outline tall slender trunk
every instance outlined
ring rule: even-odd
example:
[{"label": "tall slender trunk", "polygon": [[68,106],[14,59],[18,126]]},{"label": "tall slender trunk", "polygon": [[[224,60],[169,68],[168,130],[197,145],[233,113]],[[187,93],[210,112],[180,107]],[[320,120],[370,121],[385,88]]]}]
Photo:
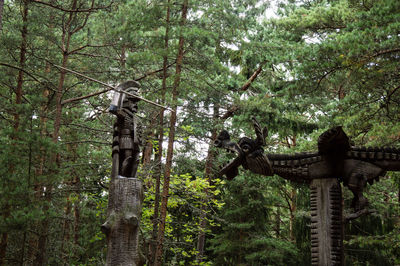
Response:
[{"label": "tall slender trunk", "polygon": [[277,212],[275,218],[275,230],[276,238],[279,238],[280,236],[280,231],[281,217],[281,213],[280,208],[281,207],[277,206]]},{"label": "tall slender trunk", "polygon": [[[162,167],[162,158],[164,135],[164,109],[161,109],[159,117],[158,134],[158,149],[155,155],[155,169],[154,173],[155,185],[155,200],[154,205],[153,224],[153,228],[151,240],[149,250],[149,265],[154,265],[156,253],[158,236],[157,238],[159,216],[160,194],[160,187]],[[167,87],[166,82],[167,78],[168,60],[169,34],[170,12],[170,0],[167,0],[167,7],[165,25],[166,30],[164,38],[164,44],[165,54],[163,58],[163,74],[162,85],[161,100],[161,104],[164,104],[166,95]]]},{"label": "tall slender trunk", "polygon": [[67,202],[65,208],[64,216],[63,229],[63,239],[61,245],[61,250],[60,252],[62,257],[62,261],[64,262],[68,262],[68,251],[69,250],[65,251],[65,245],[67,245],[69,244],[70,234],[70,226],[69,217],[71,212],[72,206],[69,195],[67,198]]},{"label": "tall slender trunk", "polygon": [[[38,165],[35,170],[33,185],[34,196],[33,201],[36,202],[40,202],[42,196],[43,190],[44,185],[36,177],[41,177],[44,173],[45,164],[46,160],[46,149],[42,146],[39,151],[38,161]],[[47,138],[48,106],[49,89],[44,86],[42,94],[43,103],[40,109],[40,138]],[[38,247],[38,233],[29,234],[28,242],[27,261],[30,262],[34,262]],[[36,231],[40,226],[37,221],[31,225],[32,231]],[[45,72],[48,74],[51,72],[51,67],[49,63],[46,64]]]},{"label": "tall slender trunk", "polygon": [[2,22],[3,12],[4,4],[4,0],[0,0],[0,32],[1,34],[2,26]]},{"label": "tall slender trunk", "polygon": [[[56,106],[54,124],[52,139],[53,143],[57,144],[58,142],[62,113],[62,98],[64,91],[64,86],[66,74],[66,70],[62,70],[61,69],[55,98]],[[34,263],[37,265],[46,265],[46,252],[48,232],[49,222],[49,218],[47,215],[42,222],[41,227],[41,231],[39,235],[38,243],[38,249]],[[66,68],[68,62],[70,41],[73,33],[71,31],[71,24],[75,15],[75,14],[71,12],[63,30],[62,41],[61,46],[63,54],[61,67]],[[60,154],[55,152],[51,155],[50,162],[54,168],[51,172],[55,174],[60,162]],[[44,199],[49,203],[52,198],[52,194],[53,186],[50,184],[45,187],[45,194]],[[73,0],[71,11],[77,8],[77,0]],[[46,214],[49,208],[49,204],[44,206],[43,210]]]},{"label": "tall slender trunk", "polygon": [[[71,258],[71,254],[75,254],[71,251],[71,247],[73,247],[71,238],[73,238],[75,244],[76,234],[76,225],[77,211],[79,212],[79,200],[72,200],[71,196],[75,194],[80,199],[80,178],[77,172],[73,169],[71,169],[71,176],[65,181],[65,185],[73,190],[74,188],[74,192],[67,192],[66,204],[65,209],[63,229],[63,241],[61,245],[60,252],[64,263],[68,264]],[[71,161],[76,162],[78,159],[78,143],[70,143],[65,145]],[[65,134],[69,136],[72,141],[79,140],[78,134],[73,130],[68,130]],[[73,116],[72,120],[77,119],[79,116]],[[74,219],[71,218],[73,214]],[[79,218],[79,213],[78,214],[78,220]]]},{"label": "tall slender trunk", "polygon": [[79,240],[80,232],[79,234],[80,226],[80,207],[79,203],[81,202],[81,181],[79,176],[76,175],[75,174],[73,183],[74,183],[76,193],[78,194],[78,201],[74,203],[74,244],[77,246],[79,246]]},{"label": "tall slender trunk", "polygon": [[[46,214],[46,216],[41,223],[39,236],[37,244],[37,251],[34,262],[35,265],[45,265],[47,260],[46,253],[48,232],[49,222],[49,218]],[[62,109],[62,100],[63,90],[66,72],[62,70],[60,74],[59,81],[56,93],[56,110],[54,124],[54,130],[52,135],[52,139],[53,143],[57,144],[58,142],[59,132],[61,123]],[[43,212],[47,213],[49,209],[49,204],[52,199],[52,193],[53,187],[51,183],[39,190],[44,191],[44,198],[47,203],[43,208]],[[51,174],[56,174],[60,161],[60,154],[55,152],[51,156],[50,161],[51,165]],[[62,66],[65,67],[67,66],[68,54],[64,52]]]},{"label": "tall slender trunk", "polygon": [[[143,169],[147,169],[148,168],[151,161],[151,158],[153,147],[152,139],[155,137],[155,132],[153,131],[151,131],[147,138],[146,142],[143,149],[142,163]],[[151,123],[149,127],[154,128],[155,124],[155,123]],[[155,120],[151,121],[153,122]]]},{"label": "tall slender trunk", "polygon": [[152,130],[150,132],[145,134],[146,136],[146,142],[143,149],[142,158],[142,166],[146,173],[149,167],[151,161],[151,157],[153,153],[153,139],[155,138],[156,134],[154,128],[157,128],[157,123],[158,123],[157,119],[160,114],[157,111],[156,113],[151,115],[151,120],[149,128]]},{"label": "tall slender trunk", "polygon": [[295,216],[296,208],[297,207],[296,202],[296,198],[297,192],[295,188],[292,188],[292,190],[290,194],[290,201],[291,203],[289,207],[290,207],[290,212],[289,229],[290,239],[292,240],[296,240],[295,239],[293,228]]},{"label": "tall slender trunk", "polygon": [[[46,150],[44,147],[40,147],[38,158],[38,165],[35,170],[33,185],[34,196],[33,201],[39,203],[41,200],[44,186],[41,181],[36,178],[40,177],[44,174],[45,164],[47,158],[46,154]],[[48,87],[43,87],[42,96],[42,103],[40,110],[40,138],[44,139],[47,138],[48,133],[47,129],[48,113],[48,99],[50,94]],[[31,263],[31,262],[35,261],[35,257],[37,253],[38,247],[38,232],[29,234],[28,242],[27,261]],[[36,220],[31,226],[32,230],[30,231],[36,231],[41,226]],[[51,65],[48,63],[46,63],[45,72],[46,74],[50,74],[51,70]]]},{"label": "tall slender trunk", "polygon": [[[202,263],[204,255],[205,239],[205,230],[207,225],[206,214],[206,208],[208,200],[209,194],[208,189],[206,189],[205,194],[205,198],[201,207],[199,230],[197,245],[197,263]],[[214,147],[214,143],[217,137],[217,130],[215,126],[211,133],[211,139],[208,150],[205,166],[205,176],[211,186],[212,182],[211,177],[212,173],[213,164],[215,157],[215,153],[213,147]],[[219,116],[219,107],[216,103],[214,106],[213,119],[214,123],[217,123]]]},{"label": "tall slender trunk", "polygon": [[[289,235],[291,240],[295,240],[295,238],[293,228],[295,216],[295,214],[297,207],[296,200],[297,194],[297,190],[294,188],[293,187],[290,193],[290,200],[289,209],[290,213],[289,228]],[[290,142],[288,136],[287,143],[289,148],[294,148],[297,144],[296,140],[297,140],[296,134],[290,138]]]},{"label": "tall slender trunk", "polygon": [[[21,31],[21,39],[20,54],[19,65],[20,69],[18,73],[17,80],[16,95],[15,102],[16,108],[14,116],[14,123],[13,127],[14,131],[11,137],[15,141],[18,137],[19,125],[20,121],[19,110],[19,106],[22,102],[24,75],[23,69],[25,68],[26,60],[27,45],[28,27],[28,1],[23,1],[23,5],[22,20],[23,23]],[[1,234],[0,245],[0,265],[5,265],[6,252],[8,241],[8,232],[4,232]],[[10,207],[7,203],[3,210],[3,217],[6,219],[10,214]],[[10,176],[15,170],[15,166],[12,164],[10,164],[9,169]],[[4,1],[2,1],[0,8],[0,16],[2,16]],[[1,27],[1,20],[0,25]]]},{"label": "tall slender trunk", "polygon": [[[163,245],[165,226],[168,199],[170,178],[172,163],[173,155],[173,148],[175,136],[175,128],[177,117],[177,102],[179,90],[183,60],[184,50],[184,38],[182,32],[179,39],[178,53],[176,63],[176,69],[174,82],[172,90],[172,97],[173,108],[174,112],[172,112],[170,122],[170,129],[169,134],[167,154],[165,170],[164,175],[164,179],[162,199],[160,213],[160,219],[158,231],[158,239],[157,244],[155,265],[161,266],[162,262],[163,252]],[[185,24],[186,20],[188,7],[188,0],[184,0],[182,8],[181,25],[182,29]]]}]

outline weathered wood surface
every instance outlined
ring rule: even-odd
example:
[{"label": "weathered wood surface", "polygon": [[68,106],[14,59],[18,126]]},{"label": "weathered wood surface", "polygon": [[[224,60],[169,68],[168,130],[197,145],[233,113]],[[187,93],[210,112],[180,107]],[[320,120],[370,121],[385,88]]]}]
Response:
[{"label": "weathered wood surface", "polygon": [[143,198],[143,190],[142,181],[137,178],[125,178],[117,177],[112,182],[109,198],[109,204],[107,212],[107,221],[101,226],[103,231],[107,237],[107,244],[108,248],[107,253],[107,260],[106,265],[113,266],[128,266],[144,265],[143,258],[139,249],[139,228]]},{"label": "weathered wood surface", "polygon": [[312,265],[324,266],[339,265],[343,265],[343,242],[342,219],[342,195],[340,183],[337,178],[330,178],[326,179],[313,179],[310,185],[311,194],[310,196],[311,216],[311,253]]}]

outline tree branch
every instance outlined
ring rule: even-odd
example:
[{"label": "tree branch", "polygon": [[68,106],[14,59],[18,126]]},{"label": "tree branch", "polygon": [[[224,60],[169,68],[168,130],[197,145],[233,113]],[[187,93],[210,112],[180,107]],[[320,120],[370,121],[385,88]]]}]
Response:
[{"label": "tree branch", "polygon": [[[85,18],[82,24],[81,25],[76,27],[71,33],[73,34],[79,31],[84,28],[87,23],[89,17],[92,12],[93,11],[89,11],[85,16]],[[90,9],[93,9],[94,7],[94,0],[92,0],[91,6]]]},{"label": "tree branch", "polygon": [[[135,81],[139,81],[147,77],[148,76],[158,73],[164,70],[163,69],[163,68],[149,72],[145,73],[144,75],[140,77],[135,79]],[[168,65],[167,66],[166,68],[168,68],[172,66],[176,63],[176,61]]]},{"label": "tree branch", "polygon": [[43,83],[31,74],[25,70],[17,66],[15,66],[5,63],[0,63],[0,66],[3,66],[15,69],[23,72],[32,78],[36,81],[40,83]]},{"label": "tree branch", "polygon": [[[248,89],[252,83],[258,76],[261,72],[262,71],[262,67],[267,63],[267,61],[263,61],[260,65],[254,72],[252,75],[240,89],[240,91],[244,91],[248,90]],[[229,107],[227,111],[221,118],[222,120],[226,120],[228,118],[232,117],[236,111],[240,108],[238,105],[233,105]]]},{"label": "tree branch", "polygon": [[[98,58],[106,58],[111,60],[120,61],[120,59],[118,58],[114,58],[109,56],[97,54],[83,53],[77,52],[73,55],[89,56],[87,57]],[[102,72],[96,72],[99,73],[104,73]]]},{"label": "tree branch", "polygon": [[376,212],[376,210],[372,209],[370,210],[365,208],[357,212],[353,213],[350,214],[345,216],[344,218],[345,222],[349,222],[348,221],[356,219],[364,215],[366,215],[371,214]]},{"label": "tree branch", "polygon": [[114,43],[112,44],[96,45],[90,45],[88,44],[75,49],[69,52],[68,51],[68,55],[74,54],[75,53],[79,51],[89,47],[94,48],[106,47],[113,46],[116,44]]},{"label": "tree branch", "polygon": [[400,48],[395,48],[393,49],[389,49],[381,51],[378,52],[372,55],[371,57],[375,57],[386,54],[391,53],[400,52]]},{"label": "tree branch", "polygon": [[82,96],[78,97],[71,98],[63,101],[60,103],[63,105],[68,103],[85,99],[102,94],[107,92],[113,89],[111,88],[107,88],[101,91],[97,92]]},{"label": "tree branch", "polygon": [[77,13],[92,12],[94,11],[106,9],[111,7],[113,3],[113,1],[107,6],[98,7],[94,7],[87,9],[76,9],[70,10],[72,9],[66,9],[60,6],[54,5],[50,3],[40,1],[36,0],[33,0],[32,2],[50,7],[64,12]]},{"label": "tree branch", "polygon": [[260,64],[260,65],[248,80],[241,88],[240,90],[242,91],[246,91],[261,72],[262,71],[262,67],[266,64],[267,61],[265,61]]}]

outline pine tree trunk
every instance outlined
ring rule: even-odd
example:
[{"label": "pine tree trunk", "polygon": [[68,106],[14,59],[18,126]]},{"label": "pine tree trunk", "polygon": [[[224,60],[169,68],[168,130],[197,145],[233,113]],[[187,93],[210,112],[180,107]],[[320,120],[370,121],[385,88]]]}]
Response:
[{"label": "pine tree trunk", "polygon": [[279,238],[280,236],[280,225],[281,215],[280,208],[278,205],[277,210],[277,211],[275,219],[275,230],[276,238]]},{"label": "pine tree trunk", "polygon": [[[153,147],[152,139],[155,137],[155,134],[153,130],[149,135],[147,140],[143,149],[143,153],[142,162],[143,169],[146,169],[149,165],[151,161],[151,158]],[[154,128],[155,124],[153,123],[151,123],[150,127],[153,128]],[[154,121],[156,120],[151,120]]]},{"label": "pine tree trunk", "polygon": [[[21,70],[19,70],[17,78],[16,96],[15,100],[16,108],[17,106],[14,116],[13,126],[14,130],[12,137],[13,140],[16,140],[19,129],[20,118],[19,113],[18,107],[22,102],[24,75],[23,69],[25,68],[27,47],[28,25],[28,2],[23,0],[23,6],[22,21],[23,23],[21,33],[21,39],[20,54],[19,65]],[[5,264],[6,253],[8,241],[8,232],[2,232],[0,240],[0,266]],[[10,214],[10,206],[6,205],[3,210],[3,216],[6,220]],[[2,0],[0,8],[0,28],[1,26],[1,21],[4,2]],[[9,167],[9,174],[11,175],[14,171],[14,165],[11,164]]]},{"label": "pine tree trunk", "polygon": [[77,246],[79,246],[79,239],[80,233],[79,235],[80,223],[80,207],[79,205],[81,201],[81,181],[79,176],[76,176],[74,179],[73,183],[74,183],[76,190],[77,195],[78,193],[78,201],[74,203],[74,244]]},{"label": "pine tree trunk", "polygon": [[[47,134],[48,106],[49,89],[45,87],[42,94],[43,101],[43,105],[41,106],[40,121],[40,138],[47,138]],[[27,262],[34,262],[38,247],[38,237],[37,233],[30,233],[28,243]],[[44,172],[44,168],[46,160],[46,151],[42,146],[40,149],[38,161],[39,161],[39,165],[34,172],[36,177],[42,176]],[[41,199],[42,195],[44,186],[38,180],[34,180],[33,191],[34,189],[34,198],[38,203]],[[36,231],[40,226],[38,222],[34,222],[32,226],[31,225],[32,231]],[[50,64],[47,63],[45,71],[48,75],[51,70]]]},{"label": "pine tree trunk", "polygon": [[65,208],[63,228],[63,240],[61,244],[61,252],[62,260],[65,262],[69,261],[68,260],[67,254],[68,252],[69,251],[65,252],[65,245],[68,245],[70,237],[70,225],[69,218],[71,211],[72,208],[69,196],[68,195],[67,200],[66,206]]},{"label": "pine tree trunk", "polygon": [[[164,109],[161,109],[159,117],[158,134],[158,149],[155,155],[155,170],[154,174],[155,184],[155,193],[154,212],[152,221],[153,223],[153,228],[151,240],[149,248],[149,265],[154,265],[156,253],[157,246],[157,235],[158,231],[160,199],[160,187],[162,167],[162,159],[164,136]],[[162,87],[161,104],[164,104],[166,95],[167,87],[166,82],[167,78],[168,58],[168,51],[169,33],[170,11],[170,0],[167,1],[166,24],[166,30],[164,38],[164,44],[165,54],[163,58],[163,70]]]},{"label": "pine tree trunk", "polygon": [[[297,192],[295,188],[292,188],[289,198],[289,209],[290,213],[289,226],[289,236],[292,241],[295,240],[294,231],[293,225],[294,225],[295,214],[297,206],[296,203],[296,198]],[[296,147],[297,143],[297,138],[295,134],[294,136],[290,137],[288,136],[286,139],[288,148],[292,148]]]},{"label": "pine tree trunk", "polygon": [[[71,192],[67,192],[66,206],[65,209],[63,229],[63,241],[61,245],[61,249],[60,251],[63,261],[68,264],[70,259],[69,253],[71,253],[69,248],[70,244],[72,224],[72,219],[70,218],[74,203],[74,211],[77,204],[80,204],[76,200],[73,204],[71,201]],[[67,144],[67,150],[71,157],[71,161],[77,161],[78,158],[77,149],[78,148],[76,142],[71,144]],[[68,181],[64,182],[66,187],[75,188],[77,181],[79,178],[74,170],[72,170],[71,175]],[[70,131],[66,133],[73,139],[77,141],[78,137],[75,131]],[[78,190],[75,191],[78,193]],[[67,246],[67,248],[64,247]]]},{"label": "pine tree trunk", "polygon": [[290,213],[289,228],[290,238],[291,240],[295,240],[293,228],[294,221],[295,217],[296,207],[296,195],[297,193],[295,188],[292,188],[292,190],[290,194]]},{"label": "pine tree trunk", "polygon": [[[201,208],[200,220],[200,224],[197,245],[197,263],[202,263],[204,255],[205,239],[205,232],[207,224],[206,215],[206,208],[209,195],[207,188],[205,192],[206,196]],[[211,134],[211,140],[209,145],[208,152],[205,165],[205,176],[208,181],[211,186],[213,184],[211,179],[213,164],[215,158],[214,147],[214,143],[217,138],[217,131],[216,127],[214,127]],[[214,109],[213,120],[215,124],[219,118],[219,106],[214,104]]]},{"label": "pine tree trunk", "polygon": [[[42,222],[40,226],[40,230],[39,237],[37,244],[37,250],[34,262],[35,265],[45,265],[47,257],[46,254],[48,232],[49,222],[49,217],[46,215]],[[58,139],[61,122],[62,106],[62,100],[63,90],[66,72],[63,70],[61,70],[58,87],[56,93],[56,111],[54,123],[54,130],[52,135],[52,139],[55,144],[58,144]],[[51,184],[45,187],[45,194],[44,198],[49,204],[52,199],[52,193],[53,187]],[[53,164],[59,165],[59,153],[53,153],[49,161]],[[62,66],[66,67],[68,59],[67,53],[63,53],[63,59]],[[43,208],[43,212],[47,213],[49,209],[48,205]],[[51,171],[55,174],[56,169]]]},{"label": "pine tree trunk", "polygon": [[162,109],[160,118],[159,139],[158,151],[157,151],[155,159],[156,168],[154,173],[155,185],[155,191],[154,212],[152,221],[153,223],[153,228],[152,235],[149,248],[149,254],[148,258],[149,262],[149,265],[153,265],[155,260],[155,256],[157,245],[157,238],[158,226],[159,216],[160,194],[160,184],[162,167],[161,166],[162,155],[163,139],[163,126],[162,128],[164,113]]},{"label": "pine tree trunk", "polygon": [[[56,144],[58,143],[59,133],[61,123],[62,113],[62,99],[64,91],[64,86],[66,74],[66,70],[60,70],[60,74],[56,94],[55,96],[56,106],[54,124],[54,128],[52,136],[52,141]],[[49,218],[47,215],[41,223],[41,231],[37,245],[37,251],[35,261],[35,265],[45,265],[47,260],[46,253],[47,241],[49,222]],[[71,24],[75,16],[75,14],[71,12],[63,30],[61,46],[63,54],[62,55],[62,67],[66,68],[68,63],[69,55],[70,41],[73,33],[71,31]],[[46,186],[45,199],[49,202],[52,200],[52,184]],[[51,154],[50,163],[55,164],[59,167],[60,159],[59,161],[60,154],[56,153]],[[74,10],[77,6],[77,0],[73,0],[71,9]],[[45,206],[43,210],[47,214],[49,207]],[[53,174],[55,173],[53,169]]]},{"label": "pine tree trunk", "polygon": [[[173,111],[171,115],[169,136],[167,152],[166,164],[165,168],[163,190],[161,206],[160,213],[160,219],[158,231],[157,244],[155,263],[156,266],[161,266],[162,262],[163,252],[163,245],[165,226],[168,199],[170,178],[172,163],[173,155],[173,148],[175,136],[175,127],[177,116],[177,107],[178,91],[180,84],[181,72],[183,60],[184,48],[184,38],[181,32],[181,35],[179,39],[178,52],[176,63],[176,69],[174,82],[172,92],[172,98],[173,107],[174,113]],[[182,29],[185,24],[186,20],[188,7],[188,0],[184,0],[182,8],[181,25]]]},{"label": "pine tree trunk", "polygon": [[4,0],[0,0],[0,34],[2,30],[2,20],[3,14],[4,4]]}]

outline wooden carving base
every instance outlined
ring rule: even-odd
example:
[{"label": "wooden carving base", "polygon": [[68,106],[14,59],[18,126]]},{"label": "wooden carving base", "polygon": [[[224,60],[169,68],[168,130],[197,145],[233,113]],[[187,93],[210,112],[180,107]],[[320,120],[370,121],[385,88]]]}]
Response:
[{"label": "wooden carving base", "polygon": [[107,260],[106,265],[120,266],[129,265],[137,266],[143,264],[142,256],[139,250],[139,228],[143,198],[143,190],[142,181],[137,178],[120,178],[116,177],[113,181],[112,191],[110,191],[107,221],[102,226],[102,231],[107,235],[107,244],[108,248],[107,253]]}]

